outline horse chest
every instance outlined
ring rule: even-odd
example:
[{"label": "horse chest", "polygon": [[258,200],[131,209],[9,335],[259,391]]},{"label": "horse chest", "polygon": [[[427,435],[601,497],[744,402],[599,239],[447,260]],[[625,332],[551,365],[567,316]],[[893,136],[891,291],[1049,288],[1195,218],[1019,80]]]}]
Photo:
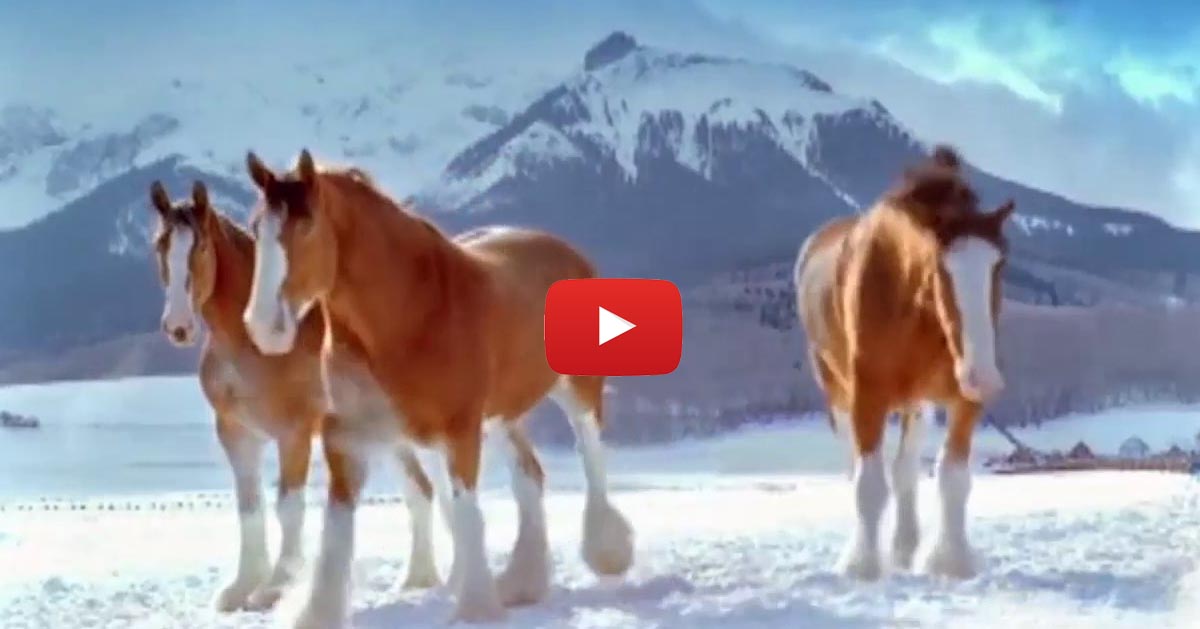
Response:
[{"label": "horse chest", "polygon": [[324,381],[326,398],[331,412],[338,417],[338,432],[342,438],[361,443],[376,442],[391,442],[409,438],[404,429],[403,418],[399,417],[388,395],[364,366],[348,360],[334,358],[326,361]]},{"label": "horse chest", "polygon": [[271,435],[280,434],[296,423],[310,420],[318,413],[319,391],[303,391],[252,362],[229,359],[214,360],[207,374],[206,388],[213,392],[214,401],[229,415],[244,425],[259,432]]}]

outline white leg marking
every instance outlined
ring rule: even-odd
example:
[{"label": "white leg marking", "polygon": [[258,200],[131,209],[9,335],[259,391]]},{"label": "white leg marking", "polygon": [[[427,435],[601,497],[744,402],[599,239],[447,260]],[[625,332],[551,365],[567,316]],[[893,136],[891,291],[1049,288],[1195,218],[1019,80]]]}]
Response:
[{"label": "white leg marking", "polygon": [[296,579],[304,564],[302,541],[302,533],[305,516],[305,495],[304,488],[283,493],[279,498],[276,509],[281,531],[281,541],[280,552],[270,578],[256,589],[249,597],[248,604],[249,609],[265,610],[273,607],[282,596],[284,592]]},{"label": "white leg marking", "polygon": [[282,354],[291,350],[296,334],[296,321],[290,308],[284,306],[281,292],[288,273],[288,263],[286,253],[280,240],[282,218],[275,212],[268,211],[263,213],[259,222],[256,236],[255,259],[250,296],[243,317],[249,336],[261,351],[268,354]]},{"label": "white leg marking", "polygon": [[605,464],[605,453],[598,420],[592,409],[584,408],[578,401],[566,380],[561,380],[552,397],[567,415],[576,436],[576,448],[581,456],[587,485],[587,500],[585,505],[582,548],[582,556],[593,572],[602,575],[617,575],[625,573],[632,564],[634,552],[633,530],[627,520],[609,501]]},{"label": "white leg marking", "polygon": [[852,479],[854,471],[854,464],[856,456],[856,448],[853,436],[853,426],[848,412],[843,410],[830,408],[830,412],[833,418],[836,432],[845,448],[847,467],[847,477]]},{"label": "white leg marking", "polygon": [[497,451],[501,452],[510,471],[512,489],[518,508],[519,523],[518,534],[508,565],[497,579],[497,586],[502,601],[509,606],[535,603],[544,599],[549,592],[551,569],[542,485],[522,466],[522,448],[529,448],[528,442],[518,446],[516,440],[525,440],[524,435],[512,431],[506,427],[500,427],[491,434]]},{"label": "white leg marking", "polygon": [[941,503],[940,525],[935,538],[935,543],[923,562],[924,571],[930,574],[963,579],[973,577],[978,569],[977,560],[968,542],[965,527],[966,503],[971,487],[970,471],[966,462],[949,459],[943,449],[937,465],[937,480]]},{"label": "white leg marking", "polygon": [[233,580],[219,592],[215,604],[218,610],[226,612],[245,607],[250,593],[268,578],[270,567],[267,550],[265,518],[262,506],[260,469],[261,464],[262,442],[256,439],[243,439],[232,444],[225,450],[234,474],[239,516],[240,544],[237,571]]},{"label": "white leg marking", "polygon": [[472,622],[494,621],[502,619],[505,613],[487,563],[483,515],[475,492],[456,485],[453,506],[455,549],[456,558],[461,562],[461,579],[455,616],[457,620]]},{"label": "white leg marking", "polygon": [[995,330],[991,307],[993,270],[1001,255],[995,245],[979,237],[964,237],[953,242],[943,257],[943,264],[953,284],[953,291],[960,316],[963,352],[963,364],[958,367],[958,377],[965,395],[983,401],[1003,388],[1003,380],[996,363],[995,346]]},{"label": "white leg marking", "polygon": [[409,473],[402,460],[401,467],[404,477],[403,481],[405,501],[410,518],[412,533],[408,572],[404,585],[405,588],[420,589],[434,587],[440,583],[437,571],[433,543],[432,512],[432,496],[427,495],[416,479]]},{"label": "white leg marking", "polygon": [[355,523],[355,506],[341,503],[330,503],[326,506],[321,539],[320,553],[316,563],[309,595],[305,606],[293,625],[294,629],[329,629],[342,627],[348,618],[351,569],[354,551]]},{"label": "white leg marking", "polygon": [[[433,487],[433,491],[446,526],[450,532],[451,538],[456,540],[454,527],[453,494],[446,458],[443,453],[436,449],[417,447],[414,451]],[[461,570],[459,553],[455,552],[452,561],[450,573],[446,580],[445,587],[448,592],[453,593],[458,592],[461,586]],[[457,548],[457,540],[454,547]]]},{"label": "white leg marking", "polygon": [[917,495],[921,466],[920,457],[924,440],[927,415],[923,408],[911,417],[902,439],[893,464],[892,482],[896,500],[896,525],[892,547],[892,561],[895,566],[902,569],[909,569],[916,549],[919,543],[919,525],[917,509]]},{"label": "white leg marking", "polygon": [[[165,261],[167,273],[167,282],[165,288],[165,301],[162,322],[164,330],[175,343],[184,344],[190,342],[195,329],[195,317],[192,306],[189,288],[190,280],[190,271],[189,258],[195,242],[195,235],[191,229],[183,226],[174,226],[170,233]],[[176,333],[184,336],[177,337]]]},{"label": "white leg marking", "polygon": [[839,571],[850,577],[871,581],[882,575],[878,540],[880,523],[888,495],[883,459],[878,448],[866,456],[857,459],[854,479],[856,508],[858,520],[854,536],[846,548],[839,563]]}]

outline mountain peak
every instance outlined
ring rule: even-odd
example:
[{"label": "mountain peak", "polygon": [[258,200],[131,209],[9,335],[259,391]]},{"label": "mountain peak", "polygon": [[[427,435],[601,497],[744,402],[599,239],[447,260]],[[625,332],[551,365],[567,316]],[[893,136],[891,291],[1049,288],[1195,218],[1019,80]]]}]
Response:
[{"label": "mountain peak", "polygon": [[585,71],[591,71],[618,60],[640,47],[635,38],[622,31],[614,31],[587,51],[584,60]]}]

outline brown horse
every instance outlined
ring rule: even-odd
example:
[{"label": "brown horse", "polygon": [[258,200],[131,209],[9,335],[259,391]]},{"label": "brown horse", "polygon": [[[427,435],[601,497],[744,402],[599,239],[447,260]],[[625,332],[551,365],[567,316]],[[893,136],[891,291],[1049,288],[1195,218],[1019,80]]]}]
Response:
[{"label": "brown horse", "polygon": [[977,566],[965,532],[965,506],[970,487],[969,458],[972,434],[984,403],[1000,392],[1004,383],[996,362],[996,324],[1001,303],[1001,273],[1008,247],[1001,228],[1013,210],[1012,200],[992,212],[980,211],[976,194],[963,179],[959,157],[950,147],[938,146],[929,161],[911,169],[865,214],[833,221],[813,234],[801,249],[795,269],[799,313],[809,341],[811,364],[837,423],[850,429],[855,457],[854,480],[858,527],[839,565],[844,574],[871,580],[882,574],[877,532],[888,495],[880,449],[887,415],[898,410],[904,431],[891,476],[897,500],[893,561],[900,568],[910,567],[919,539],[916,509],[922,418],[917,406],[931,402],[949,410],[948,434],[936,468],[942,508],[941,528],[923,566],[930,573],[965,578],[974,574]]},{"label": "brown horse", "polygon": [[[588,485],[582,554],[593,571],[604,574],[625,573],[632,561],[632,530],[608,500],[601,439],[603,377],[559,377],[549,367],[544,354],[543,313],[546,289],[556,280],[595,277],[593,265],[563,241],[543,233],[511,228],[482,229],[452,240],[433,225],[390,199],[360,169],[318,169],[307,149],[290,172],[275,174],[252,153],[248,155],[249,174],[263,195],[252,219],[257,244],[254,286],[244,317],[255,343],[267,353],[287,352],[297,341],[297,321],[316,306],[325,312],[328,327],[322,356],[325,382],[333,414],[322,430],[331,479],[319,566],[299,626],[327,627],[342,623],[348,608],[347,579],[353,553],[354,513],[365,476],[365,448],[372,444],[410,441],[444,457],[449,481],[434,473],[438,493],[452,495],[455,554],[450,583],[458,596],[456,618],[472,621],[502,618],[503,605],[539,601],[548,592],[550,572],[543,504],[543,469],[518,420],[547,394],[563,408],[575,431]],[[519,533],[508,567],[494,583],[486,561],[483,519],[476,492],[484,424],[495,430],[510,468],[519,517]]]},{"label": "brown horse", "polygon": [[[203,391],[215,412],[217,435],[233,471],[240,519],[240,551],[236,577],[218,594],[215,605],[224,612],[246,607],[260,609],[272,606],[303,565],[301,536],[305,509],[304,490],[309,469],[312,438],[321,423],[325,408],[318,356],[325,328],[321,313],[316,311],[299,323],[295,351],[268,357],[255,349],[241,319],[250,294],[255,247],[249,235],[210,205],[205,185],[196,181],[190,200],[172,203],[160,181],[151,186],[151,201],[160,221],[154,243],[160,276],[166,297],[161,326],[171,342],[183,346],[194,344],[197,334],[197,310],[210,331],[203,349],[199,376]],[[411,450],[401,449],[397,456],[406,473],[406,500],[413,523],[413,548],[406,584],[411,587],[433,586],[437,578],[432,545],[431,486]],[[280,553],[273,570],[268,559],[260,479],[263,447],[270,440],[277,442],[280,467],[277,513],[282,532]]]}]

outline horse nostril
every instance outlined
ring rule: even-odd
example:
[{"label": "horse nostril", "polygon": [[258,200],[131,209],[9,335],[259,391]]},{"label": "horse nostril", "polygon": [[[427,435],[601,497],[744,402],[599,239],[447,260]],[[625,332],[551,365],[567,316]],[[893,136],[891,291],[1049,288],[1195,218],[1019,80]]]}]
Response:
[{"label": "horse nostril", "polygon": [[181,343],[187,341],[187,330],[182,327],[176,327],[171,331],[171,335],[174,340]]}]

